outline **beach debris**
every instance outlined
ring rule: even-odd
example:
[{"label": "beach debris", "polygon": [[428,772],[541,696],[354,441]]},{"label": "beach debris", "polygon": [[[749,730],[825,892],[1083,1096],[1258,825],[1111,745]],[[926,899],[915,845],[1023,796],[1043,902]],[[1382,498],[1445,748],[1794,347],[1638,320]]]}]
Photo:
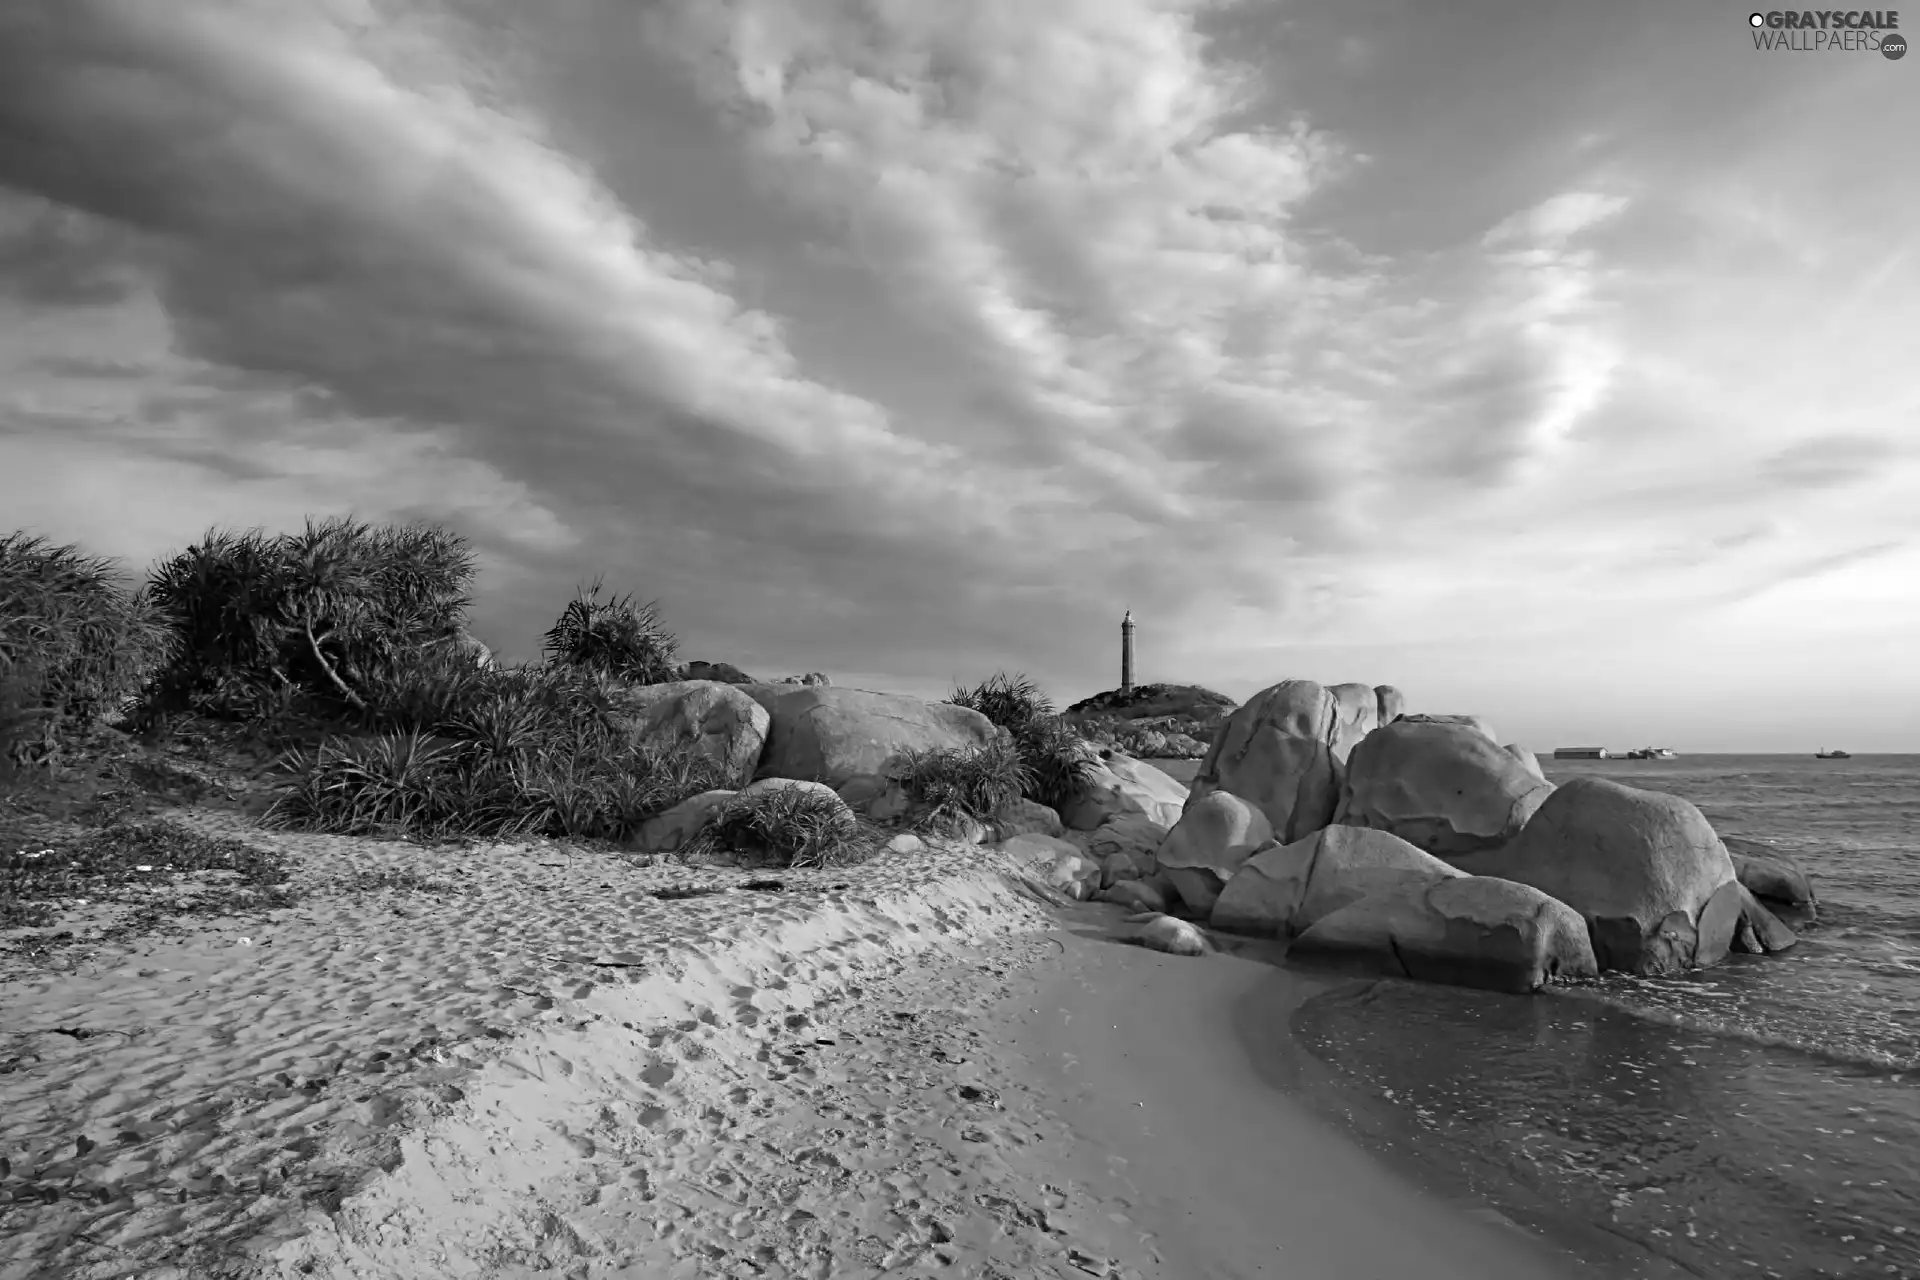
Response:
[{"label": "beach debris", "polygon": [[960,1100],[976,1103],[994,1109],[1001,1109],[1003,1105],[999,1095],[995,1090],[980,1085],[962,1084],[955,1091]]},{"label": "beach debris", "polygon": [[751,891],[780,892],[785,890],[787,886],[783,881],[776,879],[755,879],[743,883],[739,888]]},{"label": "beach debris", "polygon": [[650,895],[660,900],[672,901],[723,893],[724,887],[716,885],[696,885],[694,886],[669,886],[649,891]]},{"label": "beach debris", "polygon": [[1174,955],[1199,956],[1212,948],[1205,934],[1194,924],[1163,913],[1143,912],[1127,917],[1127,923],[1141,926],[1127,941]]}]

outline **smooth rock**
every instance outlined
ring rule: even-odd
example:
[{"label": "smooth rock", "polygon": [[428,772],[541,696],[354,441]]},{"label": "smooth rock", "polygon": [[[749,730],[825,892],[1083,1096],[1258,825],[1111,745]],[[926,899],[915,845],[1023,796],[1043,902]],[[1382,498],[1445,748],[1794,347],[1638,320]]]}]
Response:
[{"label": "smooth rock", "polygon": [[1202,869],[1213,872],[1222,883],[1231,878],[1251,854],[1273,842],[1273,829],[1265,813],[1250,802],[1225,791],[1213,791],[1188,805],[1155,853],[1160,867]]},{"label": "smooth rock", "polygon": [[1602,968],[1657,975],[1717,963],[1727,955],[1743,910],[1733,866],[1726,849],[1698,808],[1677,796],[1630,787],[1606,779],[1584,776],[1571,779],[1550,793],[1518,835],[1501,849],[1448,859],[1471,874],[1497,876],[1533,886],[1576,909],[1588,922],[1595,954]]},{"label": "smooth rock", "polygon": [[1066,827],[1091,831],[1122,815],[1140,814],[1166,829],[1177,822],[1188,795],[1188,788],[1151,764],[1112,751],[1096,765],[1081,792],[1059,808],[1059,815]]},{"label": "smooth rock", "polygon": [[1141,945],[1175,955],[1196,956],[1206,953],[1209,949],[1207,939],[1200,929],[1191,923],[1162,913],[1144,912],[1128,917],[1128,923],[1136,926],[1130,937]]},{"label": "smooth rock", "polygon": [[911,697],[832,686],[769,686],[748,686],[744,691],[759,699],[763,688],[780,691],[761,703],[770,706],[770,726],[759,764],[759,775],[817,781],[836,788],[861,775],[886,774],[903,762],[908,752],[947,748],[965,750],[985,748],[1003,733],[979,713],[968,708]]},{"label": "smooth rock", "polygon": [[1553,980],[1593,976],[1598,970],[1585,923],[1574,910],[1531,887],[1492,877],[1441,878],[1424,886],[1409,881],[1354,902],[1318,920],[1294,941],[1288,954],[1423,981],[1517,993],[1530,992]]},{"label": "smooth rock", "polygon": [[615,716],[625,724],[634,741],[671,753],[688,752],[711,760],[733,781],[751,779],[762,755],[770,724],[768,712],[749,696],[729,684],[706,680],[689,680],[651,685],[616,685],[608,692]]},{"label": "smooth rock", "polygon": [[1359,900],[1390,889],[1423,888],[1440,880],[1462,876],[1459,870],[1386,831],[1334,825],[1292,843],[1255,852],[1226,884],[1211,907],[1210,923],[1216,930],[1254,936],[1284,938],[1300,933],[1324,917]]},{"label": "smooth rock", "polygon": [[636,835],[635,843],[640,850],[649,853],[670,853],[679,851],[705,826],[724,803],[736,795],[736,790],[715,789],[700,793],[681,802],[642,823]]},{"label": "smooth rock", "polygon": [[1437,856],[1448,858],[1497,846],[1515,836],[1554,789],[1477,728],[1460,720],[1421,716],[1404,716],[1371,734],[1356,747],[1346,767],[1346,781],[1338,813],[1339,823],[1385,830]]},{"label": "smooth rock", "polygon": [[1230,715],[1220,729],[1195,778],[1188,805],[1216,791],[1227,791],[1253,804],[1265,814],[1277,839],[1290,842],[1331,823],[1340,793],[1349,754],[1378,722],[1377,692],[1355,683],[1329,688],[1307,680],[1285,680],[1261,692]]}]

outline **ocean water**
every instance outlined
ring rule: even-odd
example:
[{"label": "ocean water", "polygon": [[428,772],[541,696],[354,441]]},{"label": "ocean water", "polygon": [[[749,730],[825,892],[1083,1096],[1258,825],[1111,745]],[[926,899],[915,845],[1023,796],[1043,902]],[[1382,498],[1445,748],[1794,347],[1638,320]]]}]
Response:
[{"label": "ocean water", "polygon": [[1428,1182],[1477,1195],[1547,1233],[1621,1245],[1621,1275],[1920,1278],[1920,756],[1861,756],[1841,761],[1759,755],[1682,757],[1671,761],[1543,761],[1552,780],[1595,774],[1680,795],[1699,805],[1719,832],[1774,844],[1814,876],[1821,917],[1788,953],[1734,958],[1722,967],[1658,981],[1616,975],[1531,998],[1396,982],[1343,987],[1306,1003],[1293,1020],[1297,1041],[1326,1068],[1314,1101]]}]

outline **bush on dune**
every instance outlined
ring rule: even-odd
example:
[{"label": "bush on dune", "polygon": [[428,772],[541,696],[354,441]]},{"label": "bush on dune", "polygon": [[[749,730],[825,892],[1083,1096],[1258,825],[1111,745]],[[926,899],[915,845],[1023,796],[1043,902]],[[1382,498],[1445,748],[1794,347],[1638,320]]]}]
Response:
[{"label": "bush on dune", "polygon": [[[957,689],[948,702],[981,712],[997,726],[1008,731],[1023,771],[1019,788],[1010,799],[1022,796],[1058,810],[1083,790],[1096,763],[1085,749],[1075,728],[1055,713],[1051,700],[1027,676],[998,673],[971,689]],[[992,812],[971,815],[985,820]]]},{"label": "bush on dune", "polygon": [[601,601],[602,583],[598,580],[577,595],[546,635],[544,648],[551,665],[578,667],[615,676],[637,684],[665,683],[677,679],[678,640],[660,624],[657,601],[637,605],[629,594]]},{"label": "bush on dune", "polygon": [[688,853],[719,852],[743,855],[783,867],[798,868],[832,866],[855,860],[873,845],[846,807],[834,798],[808,788],[794,787],[744,793],[726,800],[690,843]]},{"label": "bush on dune", "polygon": [[1012,801],[1021,797],[1032,786],[1032,774],[1017,745],[1008,740],[999,740],[977,749],[947,748],[909,752],[900,771],[900,781],[913,804],[918,826],[925,830],[948,831],[965,818],[986,821]]},{"label": "bush on dune", "polygon": [[463,536],[431,525],[374,526],[350,517],[309,518],[301,532],[280,535],[216,530],[155,569],[149,591],[177,636],[176,653],[147,692],[140,718],[150,729],[183,712],[236,720],[271,720],[301,709],[323,717],[370,714],[371,687],[416,664],[463,628],[475,567],[474,554]]},{"label": "bush on dune", "polygon": [[128,588],[112,561],[83,554],[75,546],[52,546],[43,538],[19,532],[0,537],[0,762],[12,768],[55,767],[63,748],[99,717],[115,712],[173,655],[174,633],[148,593]]}]

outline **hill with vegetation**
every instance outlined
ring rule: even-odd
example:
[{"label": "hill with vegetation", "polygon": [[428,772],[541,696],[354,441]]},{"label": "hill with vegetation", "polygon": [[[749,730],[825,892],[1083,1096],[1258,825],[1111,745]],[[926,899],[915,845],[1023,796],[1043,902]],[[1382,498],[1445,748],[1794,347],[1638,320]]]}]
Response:
[{"label": "hill with vegetation", "polygon": [[1098,693],[1071,705],[1062,717],[1088,739],[1144,758],[1195,758],[1204,754],[1220,727],[1239,704],[1225,695],[1196,685],[1158,683],[1137,686],[1128,693],[1117,689]]}]

